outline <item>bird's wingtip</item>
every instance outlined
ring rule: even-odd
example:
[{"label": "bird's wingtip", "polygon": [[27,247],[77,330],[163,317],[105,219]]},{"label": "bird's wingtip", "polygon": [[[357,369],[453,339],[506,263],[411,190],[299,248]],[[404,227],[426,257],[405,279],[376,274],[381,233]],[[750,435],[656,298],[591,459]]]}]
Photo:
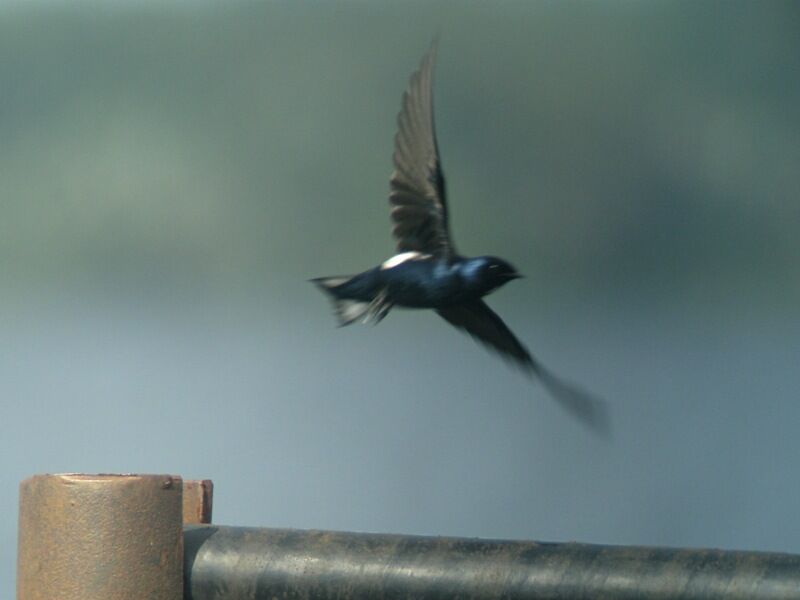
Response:
[{"label": "bird's wingtip", "polygon": [[551,395],[568,411],[590,429],[604,439],[611,439],[611,421],[607,402],[601,398],[563,380],[547,370],[541,368],[537,373],[541,382]]}]

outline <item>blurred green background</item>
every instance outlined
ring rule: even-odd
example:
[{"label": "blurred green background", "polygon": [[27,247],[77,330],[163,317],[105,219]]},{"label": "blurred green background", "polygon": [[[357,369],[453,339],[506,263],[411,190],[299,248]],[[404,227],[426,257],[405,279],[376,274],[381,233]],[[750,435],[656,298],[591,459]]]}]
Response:
[{"label": "blurred green background", "polygon": [[[0,506],[0,582],[10,598],[14,573],[16,483],[33,472],[168,472],[216,480],[218,523],[799,551],[797,519],[800,391],[800,235],[800,5],[793,2],[114,2],[0,2]],[[592,436],[534,386],[430,314],[395,311],[377,328],[336,329],[327,301],[305,281],[310,277],[360,271],[392,255],[386,198],[395,118],[406,82],[437,31],[442,33],[435,85],[438,138],[448,182],[455,241],[464,253],[502,255],[527,275],[489,300],[545,364],[608,399],[614,431],[609,442]]]}]

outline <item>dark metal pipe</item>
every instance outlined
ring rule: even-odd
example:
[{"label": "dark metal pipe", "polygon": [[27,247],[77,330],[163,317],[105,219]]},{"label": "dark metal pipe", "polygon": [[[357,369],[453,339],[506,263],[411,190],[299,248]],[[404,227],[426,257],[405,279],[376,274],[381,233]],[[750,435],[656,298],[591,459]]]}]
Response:
[{"label": "dark metal pipe", "polygon": [[606,546],[569,543],[565,544],[314,531],[207,526],[185,528],[185,600],[374,598],[389,599],[411,598],[606,599],[745,599],[749,600],[800,599],[800,555],[750,552]]}]

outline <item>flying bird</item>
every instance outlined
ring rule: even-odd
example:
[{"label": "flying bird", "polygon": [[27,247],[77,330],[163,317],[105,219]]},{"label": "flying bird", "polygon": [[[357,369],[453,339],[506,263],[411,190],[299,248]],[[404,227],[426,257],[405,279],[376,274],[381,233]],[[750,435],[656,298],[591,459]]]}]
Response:
[{"label": "flying bird", "polygon": [[432,75],[437,49],[435,40],[413,75],[402,98],[402,107],[397,119],[389,200],[393,235],[396,241],[397,254],[375,267],[356,275],[315,278],[311,280],[332,299],[340,327],[357,322],[378,324],[394,306],[434,310],[449,323],[519,367],[527,374],[538,378],[547,390],[571,412],[596,430],[604,431],[607,425],[603,402],[560,379],[536,360],[497,314],[484,302],[483,297],[509,282],[522,276],[504,259],[491,256],[464,257],[456,250],[449,227],[447,194],[434,126],[432,94]]}]

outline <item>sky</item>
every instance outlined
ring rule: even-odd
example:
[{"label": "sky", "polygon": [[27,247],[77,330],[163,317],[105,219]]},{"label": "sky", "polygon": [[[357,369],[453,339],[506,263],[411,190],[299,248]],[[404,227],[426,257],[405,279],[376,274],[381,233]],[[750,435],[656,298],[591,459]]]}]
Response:
[{"label": "sky", "polygon": [[[800,158],[800,12],[794,3],[444,2],[117,3],[113,6],[83,3],[0,4],[0,441],[0,596],[11,597],[14,582],[17,484],[29,474],[63,472],[168,473],[215,480],[215,521],[222,524],[799,552],[797,533],[800,316],[798,165]],[[408,79],[437,31],[441,39],[434,90],[439,146],[447,179],[453,236],[462,253],[502,255],[526,275],[487,299],[533,353],[553,370],[606,399],[612,435],[596,436],[550,400],[542,389],[430,313],[395,310],[378,326],[337,328],[329,304],[307,279],[363,271],[392,255],[387,198],[395,120]]]}]

